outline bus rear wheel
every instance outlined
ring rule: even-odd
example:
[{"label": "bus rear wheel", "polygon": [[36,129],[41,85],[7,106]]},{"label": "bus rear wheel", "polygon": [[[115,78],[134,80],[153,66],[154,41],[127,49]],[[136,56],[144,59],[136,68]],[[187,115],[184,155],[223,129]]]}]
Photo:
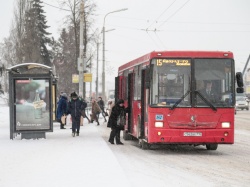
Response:
[{"label": "bus rear wheel", "polygon": [[218,148],[218,144],[206,144],[207,151],[208,150],[216,150]]}]

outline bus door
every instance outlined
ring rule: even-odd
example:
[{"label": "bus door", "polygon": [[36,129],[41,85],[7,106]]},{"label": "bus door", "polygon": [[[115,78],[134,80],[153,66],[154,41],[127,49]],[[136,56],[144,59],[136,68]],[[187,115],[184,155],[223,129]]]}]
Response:
[{"label": "bus door", "polygon": [[141,86],[141,120],[139,136],[138,138],[146,138],[147,135],[145,133],[145,126],[147,129],[148,117],[148,105],[149,97],[150,89],[149,91],[150,79],[150,73],[149,69],[144,69],[143,71],[142,69]]},{"label": "bus door", "polygon": [[119,76],[115,78],[115,104],[118,100],[119,99],[125,99],[123,98],[124,96],[124,92],[125,90],[123,85],[123,81],[124,77],[123,76]]},{"label": "bus door", "polygon": [[132,100],[133,102],[134,92],[134,83],[133,79],[134,75],[135,74],[131,73],[129,74],[128,75],[127,83],[128,87],[127,85],[128,91],[128,105],[129,109],[128,118],[128,132],[131,133],[132,133],[133,125],[133,104]]},{"label": "bus door", "polygon": [[114,103],[115,101],[114,105],[116,103],[119,97],[119,77],[115,77],[115,98],[114,98],[115,100]]}]

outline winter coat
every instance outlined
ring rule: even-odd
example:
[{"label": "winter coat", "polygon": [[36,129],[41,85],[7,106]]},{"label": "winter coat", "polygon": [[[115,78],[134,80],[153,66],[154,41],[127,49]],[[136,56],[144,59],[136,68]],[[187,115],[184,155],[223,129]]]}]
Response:
[{"label": "winter coat", "polygon": [[69,101],[68,106],[68,114],[71,114],[71,117],[77,119],[81,120],[80,119],[81,115],[81,111],[84,110],[84,105],[82,101],[78,98],[76,100],[72,99]]},{"label": "winter coat", "polygon": [[92,104],[92,114],[97,114],[102,112],[102,111],[98,104],[96,104],[98,103],[94,101]]},{"label": "winter coat", "polygon": [[104,102],[101,98],[101,100],[97,101],[97,103],[103,112],[104,110]]},{"label": "winter coat", "polygon": [[61,96],[58,102],[57,111],[56,119],[57,117],[57,119],[61,119],[61,118],[63,114],[67,114],[68,107],[67,98],[68,97]]},{"label": "winter coat", "polygon": [[[118,117],[121,115],[119,114],[123,114],[122,118],[123,117],[125,120],[126,112],[128,112],[128,109],[123,106],[121,107],[118,102],[112,109],[111,112],[111,114],[108,121],[107,126],[108,127],[112,128],[116,128],[117,127],[117,123]],[[124,123],[123,125],[125,125]]]}]

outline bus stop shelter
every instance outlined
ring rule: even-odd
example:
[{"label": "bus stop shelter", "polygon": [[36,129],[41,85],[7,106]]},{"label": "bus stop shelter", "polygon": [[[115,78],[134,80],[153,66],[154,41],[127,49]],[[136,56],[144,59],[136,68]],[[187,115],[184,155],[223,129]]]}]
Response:
[{"label": "bus stop shelter", "polygon": [[53,132],[53,110],[55,103],[53,95],[55,95],[53,87],[54,77],[51,67],[42,64],[34,63],[23,63],[11,67],[6,70],[9,72],[9,92],[10,126],[10,139],[14,139],[17,135],[21,134],[21,139],[33,139],[46,138],[45,132]]}]

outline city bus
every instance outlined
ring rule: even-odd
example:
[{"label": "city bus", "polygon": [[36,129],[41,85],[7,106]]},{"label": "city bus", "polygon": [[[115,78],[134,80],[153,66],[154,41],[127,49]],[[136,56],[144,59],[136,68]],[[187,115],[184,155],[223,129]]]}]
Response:
[{"label": "city bus", "polygon": [[[130,111],[127,115],[126,125],[123,136],[124,140],[134,139],[138,139],[141,149],[148,149],[152,145],[168,144],[173,145],[184,144],[197,146],[198,145],[206,146],[206,150],[216,150],[219,144],[234,144],[234,128],[235,98],[236,92],[242,93],[244,91],[242,74],[239,72],[235,74],[235,64],[232,52],[216,51],[154,51],[120,66],[118,69],[118,75],[115,81],[115,99],[124,99],[126,107],[129,107]],[[210,96],[204,93],[206,88],[210,87]]]}]

